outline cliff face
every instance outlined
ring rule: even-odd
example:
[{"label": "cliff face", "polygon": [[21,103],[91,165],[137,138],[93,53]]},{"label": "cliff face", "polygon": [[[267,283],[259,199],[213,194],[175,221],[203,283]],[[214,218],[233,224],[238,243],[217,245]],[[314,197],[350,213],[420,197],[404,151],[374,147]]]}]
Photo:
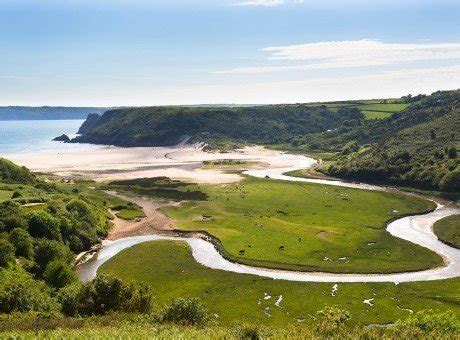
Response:
[{"label": "cliff face", "polygon": [[77,133],[79,134],[83,134],[87,132],[96,125],[101,116],[99,114],[95,113],[90,113],[87,117],[85,121],[79,129]]}]

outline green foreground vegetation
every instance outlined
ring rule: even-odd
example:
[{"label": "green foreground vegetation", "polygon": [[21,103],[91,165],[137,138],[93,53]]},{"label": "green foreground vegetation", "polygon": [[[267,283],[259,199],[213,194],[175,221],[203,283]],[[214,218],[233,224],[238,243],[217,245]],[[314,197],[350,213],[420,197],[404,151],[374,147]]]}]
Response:
[{"label": "green foreground vegetation", "polygon": [[[210,269],[199,264],[193,259],[189,247],[184,243],[176,241],[155,241],[140,244],[122,251],[102,266],[99,272],[116,275],[126,281],[139,280],[149,284],[154,290],[158,304],[167,304],[172,298],[188,296],[198,297],[209,307],[212,314],[216,313],[215,319],[219,324],[226,325],[247,320],[257,323],[274,326],[284,326],[288,324],[299,324],[312,325],[316,323],[316,312],[327,306],[336,306],[340,309],[349,311],[351,315],[350,323],[356,325],[375,323],[385,324],[411,315],[411,311],[418,311],[426,309],[434,309],[440,312],[452,310],[456,315],[460,315],[460,279],[430,282],[407,283],[396,285],[389,283],[339,283],[337,292],[333,291],[333,283],[290,282]],[[363,301],[371,298],[371,306]],[[274,303],[279,300],[283,296],[278,305]]]},{"label": "green foreground vegetation", "polygon": [[444,218],[436,222],[433,227],[433,230],[438,238],[444,242],[456,248],[460,249],[460,215],[453,215]]},{"label": "green foreground vegetation", "polygon": [[125,339],[164,339],[168,338],[183,339],[307,339],[315,338],[366,339],[422,338],[437,339],[453,338],[458,335],[460,324],[455,314],[450,312],[438,313],[431,311],[422,311],[398,321],[393,325],[384,327],[357,327],[349,325],[349,313],[333,308],[328,308],[323,311],[319,311],[315,316],[318,320],[315,326],[305,326],[301,324],[279,327],[269,327],[253,323],[247,320],[238,324],[223,326],[212,323],[201,326],[160,322],[155,316],[123,313],[112,313],[102,316],[94,316],[90,318],[46,317],[28,314],[24,315],[20,314],[0,319],[0,336],[4,338],[37,339],[79,339],[83,338],[100,339]]}]

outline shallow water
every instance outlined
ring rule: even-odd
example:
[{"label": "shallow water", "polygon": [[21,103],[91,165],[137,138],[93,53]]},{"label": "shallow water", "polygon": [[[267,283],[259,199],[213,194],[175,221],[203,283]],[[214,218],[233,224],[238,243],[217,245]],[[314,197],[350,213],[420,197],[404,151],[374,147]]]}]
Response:
[{"label": "shallow water", "polygon": [[60,152],[81,151],[98,148],[97,146],[88,144],[69,144],[58,142],[53,142],[52,139],[62,134],[66,134],[72,138],[76,133],[84,120],[22,120],[20,121],[0,121],[0,156],[16,155],[34,153]]},{"label": "shallow water", "polygon": [[[387,229],[392,235],[433,250],[442,256],[447,261],[444,267],[415,272],[388,274],[339,274],[308,272],[297,272],[254,267],[231,262],[222,257],[212,243],[198,238],[189,238],[154,235],[131,237],[106,243],[95,260],[79,266],[78,271],[79,277],[83,280],[89,280],[94,278],[100,265],[122,250],[142,242],[161,240],[176,240],[185,242],[191,247],[193,256],[197,262],[209,268],[284,280],[310,282],[391,282],[396,283],[419,281],[441,280],[460,276],[460,250],[450,247],[439,241],[432,231],[433,223],[446,216],[460,213],[460,209],[453,207],[446,207],[439,205],[436,211],[426,214],[401,218],[389,224]],[[286,172],[310,167],[316,162],[309,158],[301,156],[299,165],[288,168],[282,168],[246,171],[245,173],[252,176],[262,178],[268,177],[274,179],[325,184],[369,190],[386,190],[383,188],[365,184],[337,181],[299,178],[283,175]]]}]

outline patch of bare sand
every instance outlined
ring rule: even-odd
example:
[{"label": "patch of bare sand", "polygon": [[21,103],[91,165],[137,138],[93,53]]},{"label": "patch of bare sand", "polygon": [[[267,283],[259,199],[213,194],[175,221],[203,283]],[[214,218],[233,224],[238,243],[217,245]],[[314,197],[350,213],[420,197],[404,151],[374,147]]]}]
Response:
[{"label": "patch of bare sand", "polygon": [[231,173],[226,169],[201,169],[203,161],[236,160],[255,163],[259,163],[261,168],[277,168],[288,167],[299,163],[299,155],[289,155],[279,151],[267,150],[261,147],[254,146],[226,153],[213,153],[202,151],[202,144],[186,145],[182,144],[174,147],[141,147],[131,148],[107,147],[81,152],[57,153],[24,155],[9,157],[15,163],[26,166],[33,171],[51,173],[66,178],[77,177],[96,180],[100,182],[112,180],[116,180],[163,176],[191,182],[216,184],[221,183],[231,183],[241,180],[242,176],[236,173]]},{"label": "patch of bare sand", "polygon": [[146,217],[136,220],[130,221],[121,219],[114,215],[114,227],[109,233],[108,240],[115,240],[128,237],[154,234],[163,231],[170,231],[174,229],[174,221],[170,218],[161,213],[158,209],[165,206],[178,206],[181,202],[169,201],[154,201],[150,199],[142,197],[136,197],[124,195],[114,191],[105,191],[109,194],[120,198],[126,201],[134,203],[140,206],[143,210]]}]

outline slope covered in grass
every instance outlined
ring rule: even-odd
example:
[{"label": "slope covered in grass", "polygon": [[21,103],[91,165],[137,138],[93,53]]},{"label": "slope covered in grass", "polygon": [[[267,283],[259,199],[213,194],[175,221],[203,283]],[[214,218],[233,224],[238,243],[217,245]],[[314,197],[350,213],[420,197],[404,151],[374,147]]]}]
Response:
[{"label": "slope covered in grass", "polygon": [[202,140],[210,142],[222,139],[244,142],[267,143],[278,143],[298,135],[324,131],[338,127],[345,121],[350,120],[360,121],[365,118],[358,109],[343,109],[333,113],[324,106],[311,107],[300,104],[293,105],[270,105],[250,107],[219,108],[199,107],[154,107],[119,109],[106,112],[92,127],[81,136],[76,138],[73,142],[84,142],[125,146],[142,146],[171,145],[177,143],[183,136],[190,136],[194,140]]},{"label": "slope covered in grass", "polygon": [[19,166],[8,160],[4,158],[0,158],[0,182],[11,183],[32,183],[36,181],[35,175],[32,174],[27,168]]},{"label": "slope covered in grass", "polygon": [[[333,283],[292,282],[281,280],[274,280],[261,277],[209,269],[199,264],[193,259],[190,249],[186,244],[176,241],[155,241],[140,244],[124,250],[101,266],[100,272],[113,274],[125,280],[137,280],[145,282],[152,286],[160,305],[165,304],[175,297],[198,297],[207,305],[211,312],[218,315],[215,321],[224,326],[248,321],[273,326],[284,326],[291,324],[311,325],[315,323],[315,313],[327,306],[335,306],[349,311],[352,316],[350,323],[356,325],[363,325],[371,323],[388,323],[410,315],[406,309],[417,311],[431,308],[440,311],[451,310],[458,314],[460,312],[458,292],[460,285],[460,279],[432,282],[410,283],[395,285],[391,283],[350,283],[337,285],[338,290],[333,294]],[[372,299],[373,307],[362,302],[367,299]]]},{"label": "slope covered in grass", "polygon": [[331,167],[324,167],[323,171],[329,175],[355,180],[375,182],[384,182],[399,185],[439,190],[447,192],[460,192],[460,181],[459,160],[457,150],[460,144],[460,110],[456,108],[439,117],[429,121],[406,128],[370,146],[350,153],[346,152]]}]

